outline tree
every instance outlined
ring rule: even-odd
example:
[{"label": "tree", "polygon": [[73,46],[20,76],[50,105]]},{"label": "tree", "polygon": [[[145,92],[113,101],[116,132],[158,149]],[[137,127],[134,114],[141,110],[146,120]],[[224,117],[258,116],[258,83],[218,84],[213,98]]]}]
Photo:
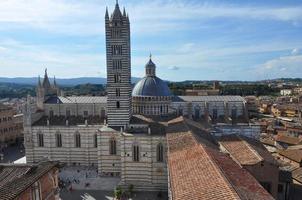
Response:
[{"label": "tree", "polygon": [[120,200],[122,196],[123,192],[122,188],[119,186],[115,189],[114,194],[115,198],[118,200]]}]

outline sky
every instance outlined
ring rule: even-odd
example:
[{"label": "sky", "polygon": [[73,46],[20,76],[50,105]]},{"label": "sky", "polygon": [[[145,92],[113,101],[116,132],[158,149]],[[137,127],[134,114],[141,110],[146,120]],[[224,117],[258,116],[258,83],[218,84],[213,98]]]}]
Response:
[{"label": "sky", "polygon": [[[152,0],[118,0],[121,8],[125,7],[130,17],[131,27],[132,76],[139,77],[144,76],[144,67],[148,60],[151,51],[153,60],[157,66],[157,74],[160,78],[171,81],[194,80],[259,80],[286,77],[293,78],[302,77],[302,0],[243,0]],[[107,5],[111,14],[115,6],[115,0],[0,0],[0,77],[33,77],[42,76],[46,67],[50,76],[61,78],[86,77],[106,77],[106,66],[104,24],[104,17]]]}]

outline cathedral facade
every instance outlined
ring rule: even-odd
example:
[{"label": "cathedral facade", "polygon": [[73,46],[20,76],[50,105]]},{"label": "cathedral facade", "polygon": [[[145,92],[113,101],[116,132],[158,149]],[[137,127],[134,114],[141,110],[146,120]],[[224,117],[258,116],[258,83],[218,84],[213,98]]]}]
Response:
[{"label": "cathedral facade", "polygon": [[37,108],[33,113],[29,97],[26,107],[24,126],[25,141],[27,162],[34,163],[44,159],[59,161],[68,165],[96,166],[100,176],[115,176],[120,177],[120,186],[134,185],[136,189],[156,191],[162,190],[167,191],[168,185],[166,131],[168,125],[168,121],[178,116],[184,116],[197,122],[212,125],[221,123],[232,126],[239,123],[248,124],[247,115],[244,98],[237,96],[176,96],[172,95],[166,83],[156,76],[156,66],[152,60],[151,56],[145,67],[145,76],[131,89],[130,23],[128,16],[125,11],[121,12],[118,3],[110,17],[107,9],[105,16],[107,64],[107,96],[101,97],[86,96],[70,97],[61,96],[60,91],[55,82],[51,87],[46,73],[42,84],[39,79],[37,90]]}]

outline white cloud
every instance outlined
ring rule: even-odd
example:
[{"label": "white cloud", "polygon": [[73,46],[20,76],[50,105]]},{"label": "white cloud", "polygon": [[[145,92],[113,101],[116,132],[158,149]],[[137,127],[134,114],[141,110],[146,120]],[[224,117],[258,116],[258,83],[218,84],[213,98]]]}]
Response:
[{"label": "white cloud", "polygon": [[[231,5],[208,3],[186,3],[186,1],[168,1],[159,0],[151,1],[143,0],[145,1],[128,2],[121,2],[121,6],[125,3],[125,6],[130,15],[134,33],[145,33],[154,34],[157,32],[184,29],[189,28],[188,20],[193,21],[215,18],[226,18],[224,17],[264,20],[273,20],[288,21],[292,23],[299,23],[302,19],[302,6],[280,8],[276,7],[260,7]],[[110,12],[112,12],[114,5],[112,1],[108,0],[88,0],[82,1],[68,0],[0,0],[0,23],[11,23],[4,28],[15,28],[22,26],[44,29],[49,31],[69,34],[94,35],[103,34],[103,26],[104,14],[106,5],[110,5]]]},{"label": "white cloud", "polygon": [[179,70],[181,68],[176,66],[172,66],[168,68],[171,70]]},{"label": "white cloud", "polygon": [[302,55],[292,55],[288,56],[284,56],[270,60],[260,65],[256,66],[253,70],[253,71],[256,75],[257,79],[275,78],[284,77],[302,77],[302,73],[301,69],[302,65]]},{"label": "white cloud", "polygon": [[301,51],[297,48],[294,48],[291,53],[293,55],[298,55],[300,52]]},{"label": "white cloud", "polygon": [[58,49],[51,50],[46,46],[27,45],[13,40],[7,40],[5,41],[0,41],[0,44],[4,44],[6,51],[0,55],[1,65],[0,64],[1,72],[2,76],[16,77],[17,76],[35,76],[43,72],[43,69],[47,67],[50,72],[56,73],[61,77],[69,77],[76,76],[74,77],[85,76],[92,76],[96,74],[102,72],[101,75],[106,75],[105,68],[105,56],[102,52],[88,53],[83,52],[77,53],[70,51],[61,51]]}]

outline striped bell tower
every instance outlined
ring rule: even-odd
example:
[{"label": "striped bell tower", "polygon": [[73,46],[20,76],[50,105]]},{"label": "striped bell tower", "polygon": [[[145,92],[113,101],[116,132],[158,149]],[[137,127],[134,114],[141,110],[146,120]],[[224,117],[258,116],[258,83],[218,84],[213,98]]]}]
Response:
[{"label": "striped bell tower", "polygon": [[129,18],[125,10],[121,13],[118,2],[116,2],[115,8],[113,12],[109,18],[108,9],[106,9],[105,19],[106,41],[107,72],[107,117],[108,125],[112,127],[118,127],[130,125],[129,124],[132,112],[131,97],[131,60],[130,37],[130,25]]}]

